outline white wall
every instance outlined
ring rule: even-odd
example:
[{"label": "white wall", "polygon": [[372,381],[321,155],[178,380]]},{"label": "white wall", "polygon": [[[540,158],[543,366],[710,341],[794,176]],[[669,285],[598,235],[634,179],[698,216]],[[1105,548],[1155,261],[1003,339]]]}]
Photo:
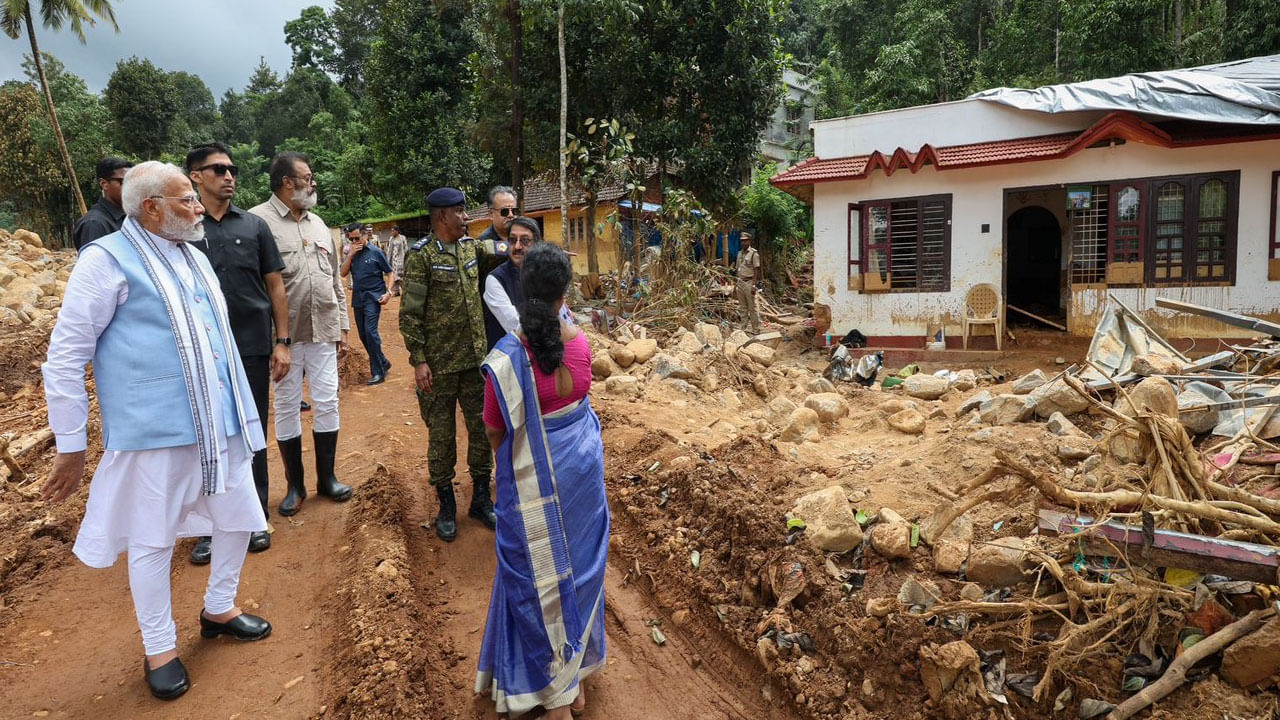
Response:
[{"label": "white wall", "polygon": [[837,158],[868,154],[877,150],[886,155],[901,147],[914,152],[927,143],[935,148],[1005,139],[1042,136],[1085,129],[1104,116],[1104,112],[1081,112],[1052,114],[1024,111],[991,102],[973,99],[818,121],[811,124],[814,132],[814,154],[821,158]]},{"label": "white wall", "polygon": [[[1171,337],[1213,337],[1231,333],[1225,325],[1195,320],[1183,314],[1152,310],[1158,296],[1273,318],[1280,307],[1280,282],[1267,281],[1271,202],[1271,174],[1280,168],[1280,139],[1172,150],[1133,143],[1111,147],[1087,149],[1067,159],[943,171],[927,166],[914,175],[904,170],[887,177],[878,170],[865,180],[814,185],[815,300],[832,306],[834,332],[857,329],[869,336],[923,336],[932,315],[943,315],[948,334],[959,335],[965,292],[976,283],[992,283],[1003,289],[1004,189],[1099,182],[1130,178],[1240,170],[1236,281],[1233,287],[1115,288],[1108,290]],[[848,291],[847,206],[850,202],[936,194],[952,193],[951,292],[942,293],[863,293]],[[1108,289],[1074,289],[1069,301],[1069,330],[1074,334],[1089,335],[1105,307]],[[979,232],[983,222],[991,225],[988,234]]]}]

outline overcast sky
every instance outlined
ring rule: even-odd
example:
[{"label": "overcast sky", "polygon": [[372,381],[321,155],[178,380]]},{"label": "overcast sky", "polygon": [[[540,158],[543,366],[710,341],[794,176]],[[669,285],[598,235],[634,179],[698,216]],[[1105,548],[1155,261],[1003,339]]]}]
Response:
[{"label": "overcast sky", "polygon": [[[102,22],[86,30],[86,44],[82,45],[66,28],[56,33],[37,26],[37,38],[42,51],[55,55],[71,72],[84,78],[91,91],[102,92],[118,61],[135,55],[148,59],[166,71],[185,70],[202,78],[218,101],[226,89],[243,90],[261,55],[282,77],[290,67],[291,53],[284,40],[283,24],[298,17],[302,8],[316,4],[330,10],[334,0],[136,0],[113,0],[119,34]],[[19,41],[0,34],[0,81],[25,78],[21,66],[23,55],[31,52],[25,33]]]}]

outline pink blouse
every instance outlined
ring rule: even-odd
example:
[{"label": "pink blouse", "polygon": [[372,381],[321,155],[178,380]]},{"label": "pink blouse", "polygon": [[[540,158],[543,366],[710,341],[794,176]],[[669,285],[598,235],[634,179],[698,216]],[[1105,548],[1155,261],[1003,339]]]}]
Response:
[{"label": "pink blouse", "polygon": [[[572,380],[572,391],[568,397],[560,398],[556,391],[554,375],[544,374],[530,356],[538,397],[543,415],[556,411],[586,397],[589,391],[592,378],[591,370],[592,354],[585,333],[579,332],[577,336],[565,343],[563,363],[570,373]],[[505,424],[495,393],[491,378],[486,377],[484,400],[483,420],[486,425],[493,428],[504,428]],[[528,341],[524,345],[528,350]]]}]

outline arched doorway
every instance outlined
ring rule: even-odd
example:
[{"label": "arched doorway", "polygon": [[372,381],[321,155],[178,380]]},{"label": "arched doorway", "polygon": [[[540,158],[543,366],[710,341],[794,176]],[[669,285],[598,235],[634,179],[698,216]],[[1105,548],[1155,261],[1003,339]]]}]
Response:
[{"label": "arched doorway", "polygon": [[[1007,270],[1007,303],[1049,319],[1064,320],[1066,313],[1061,292],[1062,272],[1062,235],[1058,220],[1051,211],[1041,206],[1029,206],[1012,213],[1007,222],[1006,266]],[[1011,320],[1018,317],[1015,312],[1006,316]]]}]

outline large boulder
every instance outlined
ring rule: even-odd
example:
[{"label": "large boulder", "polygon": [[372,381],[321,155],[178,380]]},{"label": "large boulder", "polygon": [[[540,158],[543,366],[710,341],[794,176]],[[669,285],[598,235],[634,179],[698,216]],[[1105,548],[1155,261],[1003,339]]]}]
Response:
[{"label": "large boulder", "polygon": [[811,394],[804,400],[804,406],[815,411],[822,422],[827,423],[835,422],[848,414],[849,410],[842,396],[833,392]]},{"label": "large boulder", "polygon": [[1049,417],[1046,427],[1049,431],[1056,436],[1079,435],[1085,435],[1073,422],[1060,413],[1055,413]]},{"label": "large boulder", "polygon": [[948,379],[922,374],[908,376],[903,383],[904,393],[909,396],[925,400],[935,400],[941,397],[949,389],[950,385]]},{"label": "large boulder", "polygon": [[994,425],[1007,425],[1026,420],[1032,415],[1034,408],[1027,396],[1008,394],[1000,394],[983,403],[979,408],[980,417],[983,422]]},{"label": "large boulder", "polygon": [[841,486],[832,486],[802,496],[788,514],[789,518],[798,518],[804,521],[806,527],[804,535],[807,541],[819,550],[830,552],[846,552],[862,544],[863,533],[850,506],[846,493]]},{"label": "large boulder", "polygon": [[39,301],[43,294],[38,286],[26,277],[18,277],[11,281],[0,298],[0,306],[16,310],[20,309],[25,305],[34,307]]},{"label": "large boulder", "polygon": [[651,364],[654,374],[661,379],[673,378],[678,379],[689,379],[694,377],[694,373],[678,359],[665,353],[657,353],[651,360]]},{"label": "large boulder", "polygon": [[642,388],[639,379],[633,376],[627,375],[612,375],[605,382],[605,389],[607,393],[623,395],[639,396]]},{"label": "large boulder", "polygon": [[27,229],[18,229],[12,233],[12,238],[16,240],[20,241],[29,246],[37,248],[43,248],[43,244],[39,235]]},{"label": "large boulder", "polygon": [[607,378],[620,371],[617,365],[607,352],[593,356],[591,366],[593,378],[598,380]]},{"label": "large boulder", "polygon": [[[1179,413],[1178,418],[1188,433],[1199,434],[1210,432],[1219,422],[1219,412],[1211,410],[1201,410],[1188,413]],[[1176,399],[1179,410],[1185,408],[1205,405],[1212,402],[1209,398],[1197,390],[1187,389],[1180,393]]]},{"label": "large boulder", "polygon": [[15,272],[2,263],[0,263],[0,289],[6,288],[12,281],[18,277]]},{"label": "large boulder", "polygon": [[57,278],[55,273],[51,270],[46,269],[28,278],[40,291],[43,296],[53,295],[56,291]]},{"label": "large boulder", "polygon": [[987,697],[984,687],[985,683],[981,669],[981,659],[973,647],[962,639],[942,645],[930,644],[922,645],[918,650],[921,680],[930,698],[935,704],[951,698],[961,702],[967,697]]},{"label": "large boulder", "polygon": [[995,540],[990,543],[977,544],[972,547],[968,560],[967,575],[968,579],[988,587],[1008,587],[1022,582],[1027,563],[1024,539],[1015,537],[1008,537]]},{"label": "large boulder", "polygon": [[781,441],[798,443],[820,437],[820,419],[815,411],[806,407],[800,407],[793,411],[789,417],[779,437]]},{"label": "large boulder", "polygon": [[699,355],[703,350],[703,343],[691,332],[686,332],[681,334],[677,340],[676,349],[681,352],[691,355]]},{"label": "large boulder", "polygon": [[719,348],[725,342],[719,326],[717,325],[705,323],[696,324],[693,332],[697,339],[704,345],[710,346],[713,348]]},{"label": "large boulder", "polygon": [[966,368],[957,371],[954,378],[951,382],[952,388],[962,392],[966,392],[975,388],[977,384],[977,377],[975,371],[971,369]]},{"label": "large boulder", "polygon": [[791,413],[799,407],[792,401],[784,395],[779,395],[768,402],[766,413],[766,419],[772,424],[776,426],[781,427],[789,420]]},{"label": "large boulder", "polygon": [[1119,394],[1114,405],[1115,409],[1128,417],[1135,418],[1140,414],[1149,413],[1161,414],[1171,418],[1178,418],[1178,407],[1177,394],[1170,382],[1160,377],[1146,377],[1126,393]]},{"label": "large boulder", "polygon": [[936,572],[954,574],[961,571],[968,557],[973,536],[972,522],[966,516],[961,516],[954,519],[948,526],[941,537],[933,538],[932,543],[934,565]]},{"label": "large boulder", "polygon": [[806,389],[811,393],[831,393],[835,392],[835,386],[829,379],[817,375],[806,384]]},{"label": "large boulder", "polygon": [[890,427],[899,432],[906,434],[922,434],[926,426],[926,420],[923,414],[912,408],[907,408],[888,417],[887,421]]},{"label": "large boulder", "polygon": [[1066,435],[1058,438],[1056,449],[1057,456],[1062,460],[1072,462],[1083,460],[1094,454],[1096,450],[1096,443],[1090,438],[1080,435]]},{"label": "large boulder", "polygon": [[882,556],[891,559],[904,559],[910,557],[911,553],[910,537],[911,533],[911,524],[899,519],[887,520],[873,526],[870,531],[870,541],[873,548]]},{"label": "large boulder", "polygon": [[1064,379],[1060,378],[1040,386],[1031,392],[1028,396],[1034,405],[1034,411],[1037,416],[1043,418],[1048,418],[1056,412],[1069,416],[1088,410],[1089,402],[1066,383]]},{"label": "large boulder", "polygon": [[1150,353],[1136,357],[1131,366],[1132,373],[1143,376],[1178,374],[1181,368],[1180,362],[1174,358],[1164,355]]},{"label": "large boulder", "polygon": [[1021,377],[1014,382],[1011,389],[1014,394],[1024,395],[1030,393],[1037,388],[1045,384],[1048,380],[1043,371],[1039,369],[1035,369]]},{"label": "large boulder", "polygon": [[626,347],[634,354],[634,361],[641,364],[645,363],[656,354],[658,347],[657,341],[652,339],[636,339],[626,344]]},{"label": "large boulder", "polygon": [[981,406],[992,398],[992,394],[987,390],[982,390],[970,396],[961,404],[957,410],[957,415],[962,416],[967,414],[973,410],[979,410]]},{"label": "large boulder", "polygon": [[1230,645],[1224,653],[1219,674],[1228,682],[1239,687],[1248,688],[1262,683],[1280,672],[1280,618],[1273,618],[1258,630],[1241,638]]},{"label": "large boulder", "polygon": [[773,348],[761,343],[754,343],[741,348],[739,352],[748,357],[754,362],[762,367],[767,368],[773,364],[775,356],[775,352]]},{"label": "large boulder", "polygon": [[622,368],[630,367],[636,360],[635,353],[628,347],[624,345],[614,345],[609,348],[608,353],[617,365]]},{"label": "large boulder", "polygon": [[1141,464],[1145,463],[1148,450],[1145,435],[1134,428],[1124,427],[1107,436],[1106,451],[1118,462],[1122,464]]}]

